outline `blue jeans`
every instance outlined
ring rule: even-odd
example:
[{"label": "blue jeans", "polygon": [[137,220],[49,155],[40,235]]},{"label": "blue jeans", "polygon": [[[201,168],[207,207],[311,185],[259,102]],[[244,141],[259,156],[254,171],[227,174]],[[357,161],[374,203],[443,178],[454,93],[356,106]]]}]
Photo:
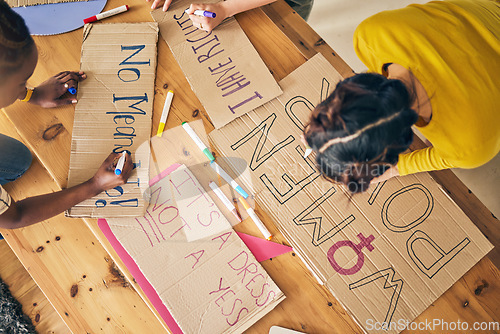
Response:
[{"label": "blue jeans", "polygon": [[[13,181],[20,177],[30,166],[32,161],[32,155],[28,148],[21,142],[13,138],[0,134],[0,185]],[[0,240],[4,238],[0,233]]]},{"label": "blue jeans", "polygon": [[32,155],[28,148],[21,142],[13,138],[0,134],[0,185],[13,181],[20,177],[30,167],[32,160]]}]

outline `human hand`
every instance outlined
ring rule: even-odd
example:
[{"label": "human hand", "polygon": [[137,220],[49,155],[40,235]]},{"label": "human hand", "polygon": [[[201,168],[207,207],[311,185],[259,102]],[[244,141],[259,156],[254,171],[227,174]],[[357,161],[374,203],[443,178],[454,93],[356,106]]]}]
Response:
[{"label": "human hand", "polygon": [[121,154],[115,153],[111,153],[102,164],[90,181],[97,193],[123,185],[128,179],[133,169],[133,165],[131,155],[126,152],[123,153],[126,155],[124,166],[120,175],[116,175],[115,172],[116,163],[121,156]]},{"label": "human hand", "polygon": [[83,71],[77,72],[64,71],[50,78],[38,86],[34,88],[32,96],[29,102],[35,104],[39,105],[45,108],[50,108],[77,102],[76,97],[68,92],[67,92],[69,88],[77,88],[79,82],[85,80],[87,75],[82,72]]},{"label": "human hand", "polygon": [[[205,31],[210,32],[221,23],[224,19],[228,17],[228,13],[224,5],[224,1],[212,4],[191,4],[187,12],[187,13],[192,21],[194,26],[200,29]],[[212,12],[216,14],[216,18],[211,18],[202,16],[194,15],[195,10],[199,10],[208,11]]]},{"label": "human hand", "polygon": [[[163,1],[164,0],[153,0],[153,2],[151,8],[152,9],[156,9]],[[162,8],[165,13],[173,0],[165,0],[164,5],[163,3],[163,8]],[[150,2],[152,0],[146,0],[146,2]]]}]

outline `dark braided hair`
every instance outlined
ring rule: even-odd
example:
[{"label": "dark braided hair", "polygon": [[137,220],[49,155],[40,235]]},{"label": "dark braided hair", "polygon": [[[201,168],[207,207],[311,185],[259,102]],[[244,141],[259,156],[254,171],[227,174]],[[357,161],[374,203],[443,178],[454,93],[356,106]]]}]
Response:
[{"label": "dark braided hair", "polygon": [[304,135],[308,145],[317,152],[317,162],[323,175],[328,179],[345,184],[351,193],[357,193],[365,191],[368,187],[372,179],[381,175],[387,170],[397,163],[399,154],[407,150],[413,139],[413,134],[411,127],[418,119],[417,113],[410,108],[414,99],[403,82],[395,79],[388,79],[382,75],[371,73],[362,73],[344,80],[338,83],[333,93],[313,110],[308,124],[305,128]]},{"label": "dark braided hair", "polygon": [[20,68],[31,51],[34,45],[34,41],[30,34],[28,29],[23,19],[18,14],[14,12],[4,0],[0,0],[0,80],[4,80],[10,74]]}]

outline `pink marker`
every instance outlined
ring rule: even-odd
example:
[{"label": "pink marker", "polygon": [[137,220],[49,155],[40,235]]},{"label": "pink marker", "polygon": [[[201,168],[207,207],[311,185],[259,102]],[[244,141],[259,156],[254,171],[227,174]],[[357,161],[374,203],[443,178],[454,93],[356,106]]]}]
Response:
[{"label": "pink marker", "polygon": [[85,24],[93,22],[124,12],[128,11],[129,7],[128,5],[125,5],[118,7],[102,13],[100,13],[94,16],[84,19]]},{"label": "pink marker", "polygon": [[227,207],[228,210],[232,212],[235,217],[237,218],[238,222],[242,222],[242,221],[234,205],[233,204],[224,194],[217,186],[215,182],[211,181],[209,185],[214,192],[219,198],[223,204]]}]

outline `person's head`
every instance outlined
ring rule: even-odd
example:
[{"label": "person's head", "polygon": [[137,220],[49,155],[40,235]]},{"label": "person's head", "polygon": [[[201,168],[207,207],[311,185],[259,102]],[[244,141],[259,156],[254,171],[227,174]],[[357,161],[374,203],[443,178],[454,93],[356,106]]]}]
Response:
[{"label": "person's head", "polygon": [[18,14],[14,12],[4,0],[0,0],[0,108],[12,104],[22,93],[25,89],[26,82],[33,72],[37,62],[37,51],[34,42],[24,21]]},{"label": "person's head", "polygon": [[414,139],[411,127],[418,119],[417,113],[410,108],[413,98],[404,84],[401,80],[389,79],[379,74],[367,73],[361,73],[339,82],[331,95],[314,109],[304,131],[304,137],[310,147],[317,151],[317,161],[320,171],[326,178],[346,185],[352,194],[365,191],[372,179],[381,175],[398,162],[398,155],[406,150]]}]

